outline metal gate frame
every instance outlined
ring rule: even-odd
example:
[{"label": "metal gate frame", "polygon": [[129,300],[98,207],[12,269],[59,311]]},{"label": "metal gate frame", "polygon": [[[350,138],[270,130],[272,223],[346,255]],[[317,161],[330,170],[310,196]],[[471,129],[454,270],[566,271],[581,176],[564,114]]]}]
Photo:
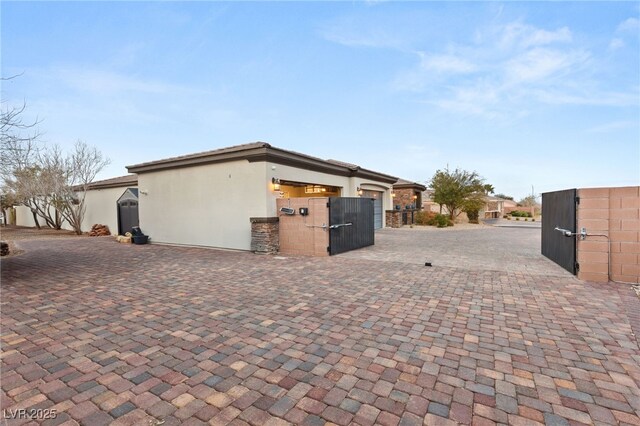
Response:
[{"label": "metal gate frame", "polygon": [[349,197],[330,197],[328,202],[329,212],[329,254],[333,255],[356,249],[374,244],[375,235],[374,222],[374,200],[371,198]]},{"label": "metal gate frame", "polygon": [[555,228],[565,229],[575,234],[577,227],[577,217],[576,213],[579,200],[577,196],[577,189],[569,189],[565,190],[545,193],[542,194],[542,232],[541,251],[543,255],[559,265],[571,273],[575,275],[579,268],[576,257],[576,239],[574,236],[568,237]]}]

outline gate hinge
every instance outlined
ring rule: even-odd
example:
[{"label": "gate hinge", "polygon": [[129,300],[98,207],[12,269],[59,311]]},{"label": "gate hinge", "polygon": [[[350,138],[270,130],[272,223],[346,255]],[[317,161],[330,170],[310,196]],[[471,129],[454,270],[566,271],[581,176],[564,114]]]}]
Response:
[{"label": "gate hinge", "polygon": [[330,252],[330,246],[327,246],[327,250],[326,248],[327,252]]},{"label": "gate hinge", "polygon": [[580,197],[578,196],[575,197],[575,202],[576,204],[580,204]]},{"label": "gate hinge", "polygon": [[329,208],[330,206],[330,202],[327,202],[326,207]]},{"label": "gate hinge", "polygon": [[580,266],[578,262],[575,262],[575,269],[577,273],[580,269]]}]

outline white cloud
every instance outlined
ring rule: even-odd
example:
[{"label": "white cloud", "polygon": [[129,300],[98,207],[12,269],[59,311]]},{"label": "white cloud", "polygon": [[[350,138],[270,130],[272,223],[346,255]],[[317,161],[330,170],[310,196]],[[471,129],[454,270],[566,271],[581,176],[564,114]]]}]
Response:
[{"label": "white cloud", "polygon": [[158,81],[143,79],[110,71],[106,71],[78,68],[58,68],[53,70],[52,76],[70,87],[80,91],[101,94],[110,94],[122,92],[138,92],[159,94],[177,90],[176,86]]},{"label": "white cloud", "polygon": [[421,52],[418,54],[421,58],[421,66],[424,70],[433,71],[440,73],[457,73],[461,74],[472,73],[477,69],[474,64],[462,58],[452,55],[427,55]]},{"label": "white cloud", "polygon": [[344,18],[327,25],[320,29],[320,35],[326,40],[346,46],[353,47],[387,48],[402,49],[403,43],[402,39],[398,37],[397,32],[389,32],[380,27],[363,26],[361,22],[354,18]]},{"label": "white cloud", "polygon": [[570,71],[576,65],[585,62],[589,56],[586,52],[568,52],[543,48],[536,48],[527,51],[513,59],[509,60],[505,65],[505,73],[508,81],[512,83],[534,82],[549,78],[557,74],[565,74]]},{"label": "white cloud", "polygon": [[500,33],[500,39],[497,46],[503,49],[522,48],[532,47],[546,45],[554,43],[567,43],[572,41],[572,33],[566,26],[553,31],[537,28],[533,26],[524,24],[520,22],[514,22],[497,28],[497,32]]},{"label": "white cloud", "polygon": [[640,20],[636,18],[629,18],[619,24],[617,28],[617,32],[637,32],[640,28]]},{"label": "white cloud", "polygon": [[640,124],[638,122],[630,121],[613,121],[615,122],[606,123],[591,128],[586,131],[592,133],[607,133],[613,131],[620,130],[628,128],[636,127]]},{"label": "white cloud", "polygon": [[619,38],[613,38],[610,43],[609,45],[609,49],[612,50],[616,50],[621,48],[625,46],[625,44],[623,40]]}]

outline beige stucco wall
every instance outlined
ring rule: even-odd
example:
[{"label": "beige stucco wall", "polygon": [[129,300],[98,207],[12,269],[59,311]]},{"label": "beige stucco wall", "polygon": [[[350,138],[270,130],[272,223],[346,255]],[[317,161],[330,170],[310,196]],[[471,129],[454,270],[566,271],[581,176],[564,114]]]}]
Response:
[{"label": "beige stucco wall", "polygon": [[[341,196],[346,197],[358,197],[357,188],[359,187],[364,190],[383,191],[383,211],[387,210],[392,208],[392,184],[388,184],[358,177],[350,177],[333,175],[319,172],[311,171],[283,165],[270,163],[266,163],[266,181],[269,186],[269,195],[267,198],[268,205],[267,206],[268,212],[267,216],[271,216],[275,215],[276,209],[276,200],[280,197],[279,193],[273,191],[271,183],[272,178],[291,181],[334,186],[341,188]],[[285,199],[288,194],[284,194]],[[383,214],[383,223],[385,219]]]},{"label": "beige stucco wall", "polygon": [[[86,208],[82,226],[82,232],[88,232],[94,224],[100,224],[107,225],[114,236],[118,232],[117,211],[117,201],[127,188],[135,188],[135,186],[122,187],[91,190],[87,192],[85,203]],[[35,227],[33,216],[29,208],[24,206],[16,206],[16,226]],[[72,230],[72,228],[65,220],[62,225],[62,229]],[[41,226],[46,226],[45,220],[39,217],[39,222]]]},{"label": "beige stucco wall", "polygon": [[152,242],[229,248],[233,249],[250,250],[251,232],[250,217],[275,216],[275,201],[267,214],[267,197],[275,198],[271,190],[271,181],[266,180],[265,162],[250,163],[245,160],[231,162],[205,165],[143,173],[138,175],[140,226],[143,232],[151,237]]},{"label": "beige stucco wall", "polygon": [[[31,211],[28,207],[21,205],[17,205],[19,206],[15,206],[16,212],[16,225],[18,226],[31,227],[35,227],[35,223]],[[45,221],[39,219],[41,226]]]},{"label": "beige stucco wall", "polygon": [[82,226],[82,231],[89,231],[94,224],[100,224],[107,225],[112,235],[118,234],[117,205],[117,201],[128,188],[135,188],[135,186],[114,188],[98,189],[88,191],[85,199],[86,210]]}]

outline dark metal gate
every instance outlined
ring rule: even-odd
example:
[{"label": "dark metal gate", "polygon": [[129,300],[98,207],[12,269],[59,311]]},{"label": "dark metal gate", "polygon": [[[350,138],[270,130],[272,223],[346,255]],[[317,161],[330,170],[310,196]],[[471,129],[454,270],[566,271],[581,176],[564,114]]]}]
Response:
[{"label": "dark metal gate", "polygon": [[138,205],[138,201],[129,199],[127,200],[118,201],[119,233],[122,235],[127,232],[131,232],[131,229],[135,226],[139,226]]},{"label": "dark metal gate", "polygon": [[576,254],[576,237],[567,237],[560,231],[555,228],[559,228],[573,232],[576,232],[576,205],[578,201],[576,188],[567,190],[557,191],[542,194],[542,254],[568,271],[575,275],[577,271]]},{"label": "dark metal gate", "polygon": [[333,255],[374,244],[374,199],[368,198],[329,197],[329,253]]}]

